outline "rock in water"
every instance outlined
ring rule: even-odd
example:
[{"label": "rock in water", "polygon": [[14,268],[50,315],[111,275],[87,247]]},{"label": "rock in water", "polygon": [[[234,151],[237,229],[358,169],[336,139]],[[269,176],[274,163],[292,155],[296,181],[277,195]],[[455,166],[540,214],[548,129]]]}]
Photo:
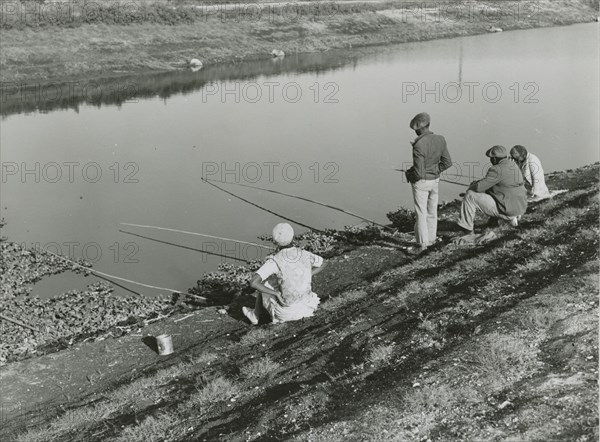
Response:
[{"label": "rock in water", "polygon": [[204,66],[203,65],[201,61],[198,59],[194,58],[189,61],[189,66],[193,69],[199,70],[200,69]]},{"label": "rock in water", "polygon": [[496,33],[494,32],[502,32],[504,31],[500,28],[496,27],[491,26],[488,30],[488,32]]},{"label": "rock in water", "polygon": [[285,56],[285,54],[282,50],[274,49],[271,53],[272,57],[280,58]]}]

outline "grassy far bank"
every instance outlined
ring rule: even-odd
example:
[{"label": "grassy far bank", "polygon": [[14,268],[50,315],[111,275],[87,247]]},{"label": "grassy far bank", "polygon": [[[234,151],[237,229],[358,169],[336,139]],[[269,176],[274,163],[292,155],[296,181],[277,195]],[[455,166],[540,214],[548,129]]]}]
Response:
[{"label": "grassy far bank", "polygon": [[[548,176],[549,187],[570,189],[553,199],[532,204],[518,229],[498,228],[498,238],[486,245],[461,247],[443,243],[421,255],[405,257],[391,245],[358,247],[353,256],[339,256],[317,282],[316,292],[330,295],[314,318],[300,322],[253,328],[239,321],[234,331],[223,340],[171,356],[160,369],[131,376],[130,380],[92,393],[87,388],[64,403],[65,411],[13,438],[20,441],[83,440],[141,441],[146,440],[308,440],[321,441],[376,440],[420,441],[429,440],[559,440],[590,441],[598,439],[597,397],[598,393],[598,165]],[[399,261],[376,262],[372,258],[389,253],[400,257]],[[446,206],[441,219],[456,217],[456,205]],[[439,230],[446,236],[456,235],[443,220]],[[37,369],[32,365],[25,376],[32,377]],[[77,370],[87,370],[84,360]]]},{"label": "grassy far bank", "polygon": [[[596,20],[598,15],[598,0],[557,1],[541,0],[537,1],[484,1],[466,4],[456,1],[440,3],[438,7],[424,9],[422,5],[390,1],[359,3],[342,1],[316,7],[311,4],[296,6],[291,12],[289,4],[261,9],[239,8],[214,14],[208,10],[209,6],[177,2],[140,3],[139,9],[127,9],[127,14],[99,13],[80,16],[49,11],[43,14],[20,15],[14,12],[3,14],[0,32],[0,80],[9,83],[63,82],[109,76],[116,76],[183,69],[191,58],[198,58],[207,65],[234,60],[266,58],[274,48],[289,53],[316,52],[361,46],[426,40],[484,33],[494,27],[507,30],[571,24]],[[103,1],[93,4],[110,9],[122,3]],[[458,5],[454,9],[446,5]]]}]

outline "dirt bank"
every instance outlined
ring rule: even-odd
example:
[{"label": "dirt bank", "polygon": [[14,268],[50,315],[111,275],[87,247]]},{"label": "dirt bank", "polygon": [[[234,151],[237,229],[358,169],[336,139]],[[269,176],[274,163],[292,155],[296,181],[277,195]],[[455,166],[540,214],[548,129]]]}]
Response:
[{"label": "dirt bank", "polygon": [[[597,396],[598,390],[598,165],[547,175],[549,188],[570,190],[549,200],[531,204],[518,229],[498,227],[497,239],[483,246],[455,246],[450,243],[457,206],[449,203],[443,210],[440,231],[446,241],[418,256],[399,245],[382,243],[362,246],[331,259],[331,266],[315,280],[315,291],[326,298],[315,318],[294,323],[253,327],[242,319],[239,306],[253,302],[249,297],[239,297],[224,314],[217,306],[169,318],[119,338],[83,343],[61,352],[10,364],[2,370],[3,440],[37,441],[60,440],[312,440],[319,441],[376,440],[596,440],[598,436]],[[177,352],[160,358],[152,348],[151,336],[170,332]]]},{"label": "dirt bank", "polygon": [[218,63],[271,57],[271,50],[277,49],[289,54],[427,40],[485,33],[498,30],[509,30],[572,24],[597,20],[598,4],[596,0],[561,1],[449,2],[429,5],[391,1],[306,3],[301,5],[239,2],[235,7],[209,6],[202,2],[156,3],[140,3],[139,8],[131,9],[135,2],[123,2],[129,7],[125,12],[117,6],[121,3],[102,1],[90,3],[101,10],[91,11],[76,1],[69,4],[82,6],[73,10],[50,9],[41,11],[40,2],[25,2],[21,5],[34,5],[32,12],[24,6],[3,13],[0,31],[0,79],[4,84],[3,98],[28,85],[43,83],[88,82],[94,78],[119,76],[186,69],[192,57],[201,60],[205,66]]}]

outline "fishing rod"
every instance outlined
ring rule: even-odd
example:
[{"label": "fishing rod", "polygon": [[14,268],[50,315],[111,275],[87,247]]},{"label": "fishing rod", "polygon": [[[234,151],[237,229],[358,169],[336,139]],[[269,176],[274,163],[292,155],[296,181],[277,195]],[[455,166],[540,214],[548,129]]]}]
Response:
[{"label": "fishing rod", "polygon": [[231,184],[252,189],[268,192],[293,198],[312,203],[340,212],[347,214],[362,220],[376,225],[390,230],[390,227],[378,223],[372,220],[357,214],[338,207],[337,207],[311,199],[274,190],[240,183],[235,183],[209,179],[205,179],[208,181],[221,183],[226,184]]},{"label": "fishing rod", "polygon": [[[152,229],[159,230],[167,231],[205,237],[226,241],[230,241],[248,245],[254,246],[271,250],[274,250],[275,248],[271,246],[267,246],[251,242],[248,242],[229,238],[221,237],[205,234],[198,233],[175,229],[161,227],[148,225],[143,225],[128,223],[118,223],[121,225]],[[128,231],[123,233],[129,233]],[[170,245],[175,245],[174,243]],[[197,250],[196,248],[192,250]]]},{"label": "fishing rod", "polygon": [[286,220],[319,233],[323,233],[323,231],[310,226],[299,222],[284,216],[252,202],[231,192],[226,190],[219,186],[207,180],[203,177],[200,177],[202,181],[234,197],[251,205],[269,213]]},{"label": "fishing rod", "polygon": [[13,319],[2,314],[0,314],[0,318],[7,321],[20,326],[31,330],[35,332],[37,331],[36,329],[20,321]]},{"label": "fishing rod", "polygon": [[119,229],[119,232],[138,237],[152,241],[190,250],[195,251],[209,255],[216,256],[224,258],[230,258],[230,259],[247,263],[250,261],[244,259],[221,254],[214,252],[199,249],[191,247],[173,243],[166,241],[134,233]]},{"label": "fishing rod", "polygon": [[95,270],[88,267],[82,265],[64,256],[56,254],[46,249],[42,249],[43,252],[47,253],[71,263],[73,265],[91,273],[96,276],[100,277],[115,279],[136,285],[149,288],[160,290],[167,291],[197,298],[204,300],[207,300],[207,298],[197,295],[192,294],[169,288],[155,286],[127,279]]},{"label": "fishing rod", "polygon": [[[461,186],[467,187],[471,184],[466,184],[458,182],[448,180],[441,178],[439,178],[439,180],[444,182],[453,184]],[[406,170],[393,168],[395,169],[391,169],[393,170],[401,172],[406,172]],[[461,174],[460,176],[462,176]]]}]

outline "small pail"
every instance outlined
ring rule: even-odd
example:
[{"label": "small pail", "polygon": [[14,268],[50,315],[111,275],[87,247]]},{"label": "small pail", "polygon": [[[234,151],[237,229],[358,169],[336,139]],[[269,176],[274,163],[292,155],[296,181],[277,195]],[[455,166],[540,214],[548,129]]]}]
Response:
[{"label": "small pail", "polygon": [[156,339],[158,350],[159,355],[168,355],[173,353],[173,346],[171,336],[167,335],[160,335],[156,337]]}]

